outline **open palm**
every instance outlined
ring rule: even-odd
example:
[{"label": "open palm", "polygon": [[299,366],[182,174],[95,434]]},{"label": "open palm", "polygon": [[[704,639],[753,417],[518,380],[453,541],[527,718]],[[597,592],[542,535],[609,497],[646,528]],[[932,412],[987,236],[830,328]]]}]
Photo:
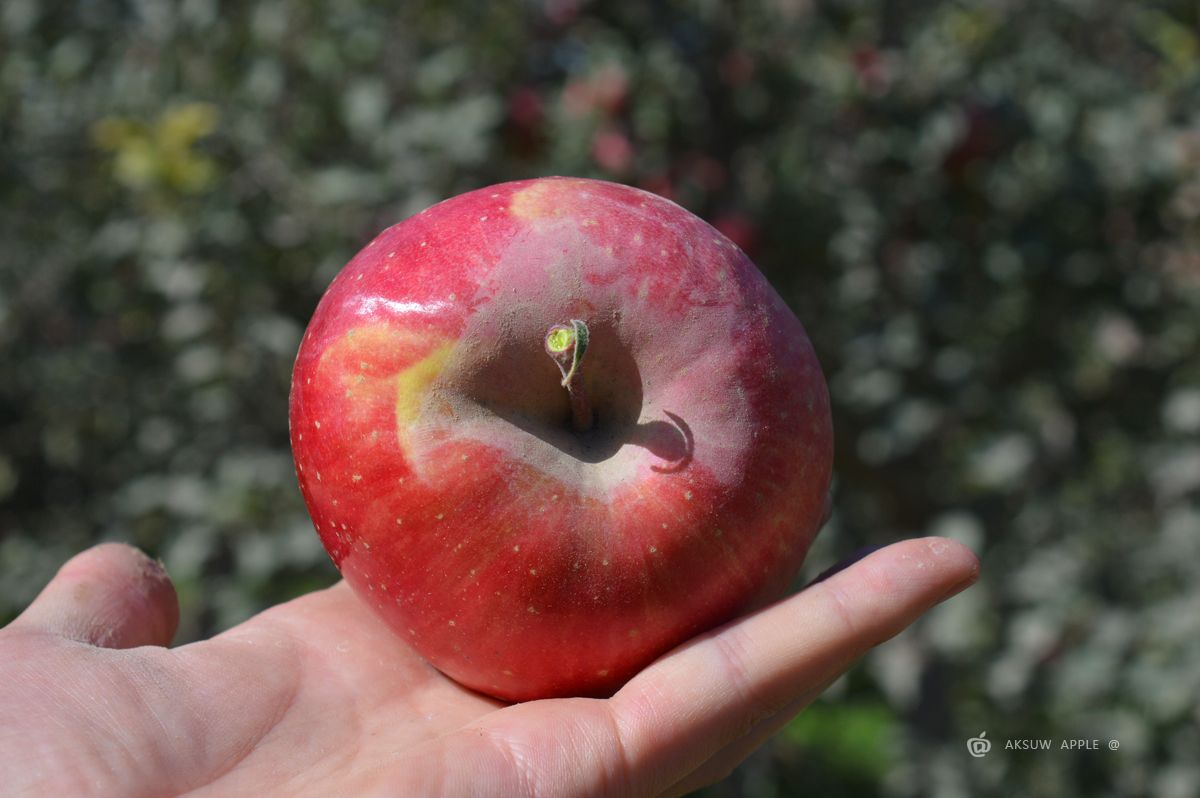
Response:
[{"label": "open palm", "polygon": [[167,649],[179,615],[174,590],[161,568],[136,550],[114,543],[93,548],[70,560],[27,611],[0,633],[0,780],[8,794],[160,796],[165,795],[635,795],[682,794],[720,779],[807,704],[869,648],[893,636],[930,607],[971,584],[979,568],[973,554],[951,541],[932,538],[894,544],[781,602],[694,639],[650,665],[610,699],[554,699],[507,705],[463,688],[434,670],[375,618],[343,583],[275,607],[210,640]]}]

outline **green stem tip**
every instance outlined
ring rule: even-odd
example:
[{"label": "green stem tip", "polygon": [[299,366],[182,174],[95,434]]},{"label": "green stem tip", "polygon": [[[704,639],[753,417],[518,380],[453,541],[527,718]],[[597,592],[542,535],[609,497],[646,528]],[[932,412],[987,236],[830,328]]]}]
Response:
[{"label": "green stem tip", "polygon": [[550,327],[545,337],[544,344],[545,349],[558,366],[562,376],[562,386],[567,389],[571,401],[573,425],[576,430],[581,432],[590,429],[593,419],[590,402],[582,383],[576,379],[589,343],[589,331],[586,323],[578,319],[572,319],[569,324],[556,324]]}]

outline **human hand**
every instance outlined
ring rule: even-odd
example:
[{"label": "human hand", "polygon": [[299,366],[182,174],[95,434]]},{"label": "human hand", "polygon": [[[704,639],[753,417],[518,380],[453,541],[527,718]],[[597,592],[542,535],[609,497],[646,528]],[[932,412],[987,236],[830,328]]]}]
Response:
[{"label": "human hand", "polygon": [[209,640],[168,649],[179,616],[175,592],[162,567],[128,546],[106,543],[71,559],[25,612],[0,632],[0,780],[6,795],[322,795],[680,795],[721,779],[872,647],[894,636],[929,608],[972,584],[979,570],[975,555],[952,541],[928,538],[896,543],[769,607],[699,636],[654,662],[609,699],[550,699],[508,706],[461,687],[429,666],[356,599],[344,583],[277,606]]}]

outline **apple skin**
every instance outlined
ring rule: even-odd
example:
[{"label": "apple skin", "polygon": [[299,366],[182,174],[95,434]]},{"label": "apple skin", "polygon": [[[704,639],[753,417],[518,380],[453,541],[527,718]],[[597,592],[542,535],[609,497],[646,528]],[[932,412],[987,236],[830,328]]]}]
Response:
[{"label": "apple skin", "polygon": [[[609,695],[659,655],[697,634],[783,594],[824,519],[831,475],[832,435],[827,386],[803,327],[746,256],[714,228],[668,200],[636,189],[596,180],[547,178],[502,184],[454,197],[384,231],[353,258],[331,283],[303,337],[293,373],[289,425],[300,487],[321,540],[352,589],[435,667],[465,686],[505,700]],[[595,411],[593,429],[576,433],[558,367],[542,348],[547,329],[573,319],[586,321],[591,339],[579,373]]]}]

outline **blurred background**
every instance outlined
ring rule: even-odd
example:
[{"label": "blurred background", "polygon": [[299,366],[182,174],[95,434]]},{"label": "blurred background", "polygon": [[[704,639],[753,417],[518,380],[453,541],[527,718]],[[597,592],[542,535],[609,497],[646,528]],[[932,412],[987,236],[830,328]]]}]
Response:
[{"label": "blurred background", "polygon": [[[857,548],[930,532],[957,538],[983,554],[983,581],[877,652],[708,796],[877,795],[1197,795],[1200,787],[1200,15],[1195,2],[1101,2],[1097,0],[645,2],[415,0],[396,5],[356,0],[76,0],[3,0],[0,20],[0,623],[11,619],[67,556],[98,540],[127,540],[164,559],[182,595],[182,642],[228,627],[265,606],[336,579],[300,502],[286,438],[289,370],[305,323],[329,279],[378,230],[444,197],[506,179],[558,173],[608,178],[659,192],[708,219],[749,252],[806,324],[831,383],[838,439],[836,513],[808,561],[806,579]],[[1102,751],[1003,751],[1005,738],[1099,738]],[[984,731],[997,744],[986,758],[969,757],[965,740]]]}]

